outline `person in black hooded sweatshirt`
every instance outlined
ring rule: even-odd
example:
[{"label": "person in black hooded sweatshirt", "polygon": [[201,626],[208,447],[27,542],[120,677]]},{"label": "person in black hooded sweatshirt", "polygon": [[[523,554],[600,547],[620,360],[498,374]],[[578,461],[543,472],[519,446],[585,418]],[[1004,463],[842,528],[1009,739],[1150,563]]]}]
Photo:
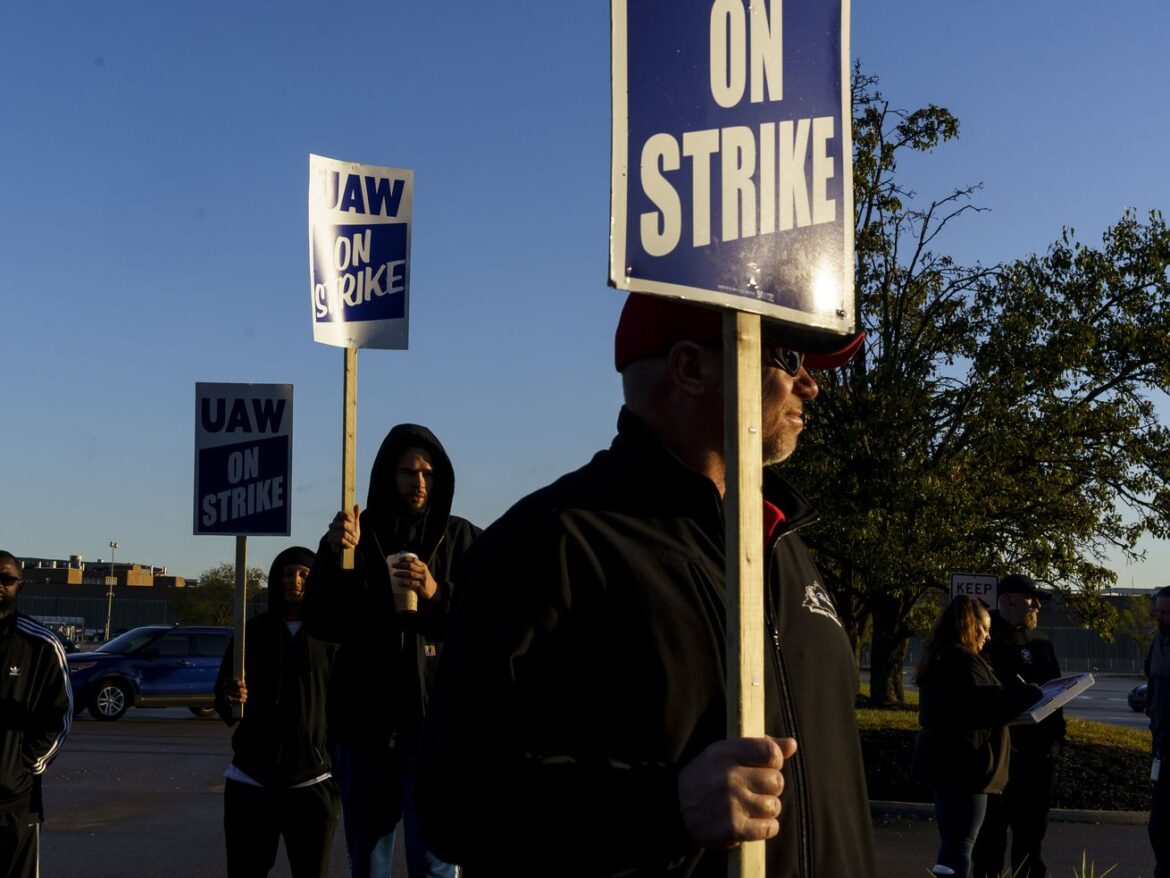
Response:
[{"label": "person in black hooded sweatshirt", "polygon": [[[326,703],[329,681],[337,646],[317,639],[304,630],[301,611],[306,581],[315,556],[311,550],[293,546],[279,553],[271,565],[268,582],[268,610],[246,623],[244,679],[232,677],[234,648],[228,646],[215,685],[215,708],[225,722],[236,727],[232,739],[233,759],[225,773],[224,826],[229,878],[250,878],[267,875],[275,863],[279,840],[283,836],[293,878],[322,878],[326,875],[333,836],[341,811],[326,741]],[[231,709],[233,704],[245,705],[241,721],[233,718]]]},{"label": "person in black hooded sweatshirt", "polygon": [[[430,429],[414,424],[399,424],[391,429],[378,451],[370,475],[367,509],[338,512],[322,542],[308,585],[305,621],[313,635],[342,644],[330,699],[331,730],[336,743],[335,766],[342,797],[345,834],[352,878],[389,878],[398,822],[403,822],[409,878],[454,876],[455,869],[428,851],[417,828],[413,807],[415,770],[430,679],[444,635],[455,582],[464,554],[480,529],[450,512],[454,494],[454,470],[444,449]],[[391,589],[391,562],[396,583],[417,592],[417,611],[397,613]],[[338,561],[342,548],[354,548],[354,570],[341,570]],[[415,557],[386,560],[407,551]]]}]

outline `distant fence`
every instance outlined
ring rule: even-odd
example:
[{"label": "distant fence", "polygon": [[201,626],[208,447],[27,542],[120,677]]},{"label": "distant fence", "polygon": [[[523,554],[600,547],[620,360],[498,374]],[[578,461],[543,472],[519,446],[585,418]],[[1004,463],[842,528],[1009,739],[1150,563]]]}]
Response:
[{"label": "distant fence", "polygon": [[[1120,637],[1113,643],[1105,642],[1096,632],[1072,627],[1041,627],[1042,631],[1052,643],[1062,671],[1071,673],[1084,671],[1135,674],[1142,674],[1146,645],[1140,645],[1130,638]],[[911,638],[905,664],[909,668],[917,664],[923,650],[923,639]],[[868,648],[862,662],[868,664]]]},{"label": "distant fence", "polygon": [[[30,595],[27,591],[20,596],[19,605],[21,612],[41,620],[67,617],[84,619],[84,631],[104,633],[108,600],[104,597]],[[111,637],[139,626],[176,624],[179,620],[171,599],[163,597],[147,598],[128,598],[118,593],[111,605]],[[248,603],[248,618],[267,609],[267,597],[263,592]]]}]

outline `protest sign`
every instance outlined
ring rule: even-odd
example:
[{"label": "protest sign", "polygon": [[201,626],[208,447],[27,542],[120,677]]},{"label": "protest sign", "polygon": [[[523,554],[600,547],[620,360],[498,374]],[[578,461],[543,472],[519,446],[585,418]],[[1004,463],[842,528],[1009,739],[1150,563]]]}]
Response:
[{"label": "protest sign", "polygon": [[[243,680],[245,651],[247,536],[291,534],[292,384],[196,383],[194,533],[236,536],[235,568],[233,677]],[[232,715],[239,719],[243,714],[243,704],[232,704]]]},{"label": "protest sign", "polygon": [[314,341],[336,346],[358,348],[406,349],[408,340],[410,255],[413,197],[413,171],[345,162],[310,154],[309,195],[309,271]]},{"label": "protest sign", "polygon": [[835,0],[783,4],[782,0],[709,0],[682,4],[665,0],[612,0],[612,146],[610,284],[622,289],[673,296],[743,310],[840,335],[852,333],[855,320],[852,277],[853,221],[847,3]]},{"label": "protest sign", "polygon": [[[727,551],[727,731],[729,738],[764,734],[764,644],[761,456],[761,314],[825,340],[853,335],[856,320],[852,275],[853,224],[847,0],[813,0],[797,4],[774,0],[709,0],[681,3],[664,0],[611,0],[612,107],[610,285],[625,290],[685,299],[726,309],[723,320],[725,459],[728,473],[725,509]],[[730,875],[761,876],[766,872],[763,842],[737,845],[728,864]]]},{"label": "protest sign", "polygon": [[196,383],[194,534],[232,535],[289,535],[291,528],[291,501],[292,385],[285,384]]}]

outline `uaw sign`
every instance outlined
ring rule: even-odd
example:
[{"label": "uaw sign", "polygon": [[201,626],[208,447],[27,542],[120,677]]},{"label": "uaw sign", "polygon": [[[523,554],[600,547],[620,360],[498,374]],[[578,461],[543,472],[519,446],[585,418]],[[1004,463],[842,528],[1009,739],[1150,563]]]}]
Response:
[{"label": "uaw sign", "polygon": [[309,270],[314,341],[333,345],[356,348],[404,349],[408,348],[409,266],[414,171],[344,162],[310,154],[309,197]]},{"label": "uaw sign", "polygon": [[842,334],[853,333],[854,318],[852,271],[853,222],[847,0],[611,0],[613,118],[610,284],[619,288],[707,302]]},{"label": "uaw sign", "polygon": [[291,531],[291,505],[290,501],[293,386],[286,384],[196,383],[194,534],[243,535],[289,535]]}]

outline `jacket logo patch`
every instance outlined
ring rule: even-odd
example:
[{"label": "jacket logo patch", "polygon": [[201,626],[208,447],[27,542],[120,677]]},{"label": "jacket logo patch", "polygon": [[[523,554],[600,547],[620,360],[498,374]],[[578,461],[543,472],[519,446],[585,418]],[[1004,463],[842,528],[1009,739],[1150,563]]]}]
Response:
[{"label": "jacket logo patch", "polygon": [[8,670],[8,675],[11,677],[18,677],[20,674],[20,670],[19,666],[10,666]]},{"label": "jacket logo patch", "polygon": [[1026,647],[1020,649],[1021,660],[1027,664],[1031,664],[1033,661],[1033,657],[1032,653],[1030,649]]},{"label": "jacket logo patch", "polygon": [[843,627],[836,612],[835,607],[828,593],[818,581],[814,580],[810,585],[806,586],[804,599],[801,606],[813,613],[829,618],[839,626]]}]

